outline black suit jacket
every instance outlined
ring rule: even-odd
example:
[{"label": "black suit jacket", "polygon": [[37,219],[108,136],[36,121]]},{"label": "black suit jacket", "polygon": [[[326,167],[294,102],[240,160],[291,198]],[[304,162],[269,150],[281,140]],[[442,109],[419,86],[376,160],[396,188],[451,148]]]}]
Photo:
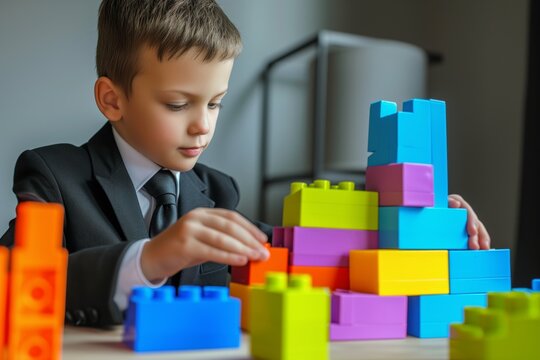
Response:
[{"label": "black suit jacket", "polygon": [[[111,125],[107,123],[85,144],[79,147],[68,144],[53,145],[23,152],[16,163],[13,190],[19,201],[38,199],[42,201],[60,203],[65,207],[64,246],[69,250],[66,300],[66,322],[81,325],[101,326],[122,323],[122,315],[113,299],[119,267],[125,251],[132,242],[149,236],[142,216],[136,194],[113,137]],[[179,198],[179,217],[197,207],[214,207],[235,209],[239,200],[238,186],[232,177],[198,163],[191,171],[182,173]],[[180,284],[217,285],[227,285],[228,267],[222,264],[208,262],[182,271],[175,277]],[[7,231],[1,238],[0,243],[9,247],[13,244],[15,219],[12,219]],[[261,228],[269,234],[270,228],[260,223]]]}]

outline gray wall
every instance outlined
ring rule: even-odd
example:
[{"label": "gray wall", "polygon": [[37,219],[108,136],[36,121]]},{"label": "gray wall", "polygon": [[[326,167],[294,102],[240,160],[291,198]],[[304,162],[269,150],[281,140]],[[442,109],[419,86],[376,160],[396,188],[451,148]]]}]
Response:
[{"label": "gray wall", "polygon": [[[447,1],[417,0],[400,1],[294,0],[221,0],[220,4],[242,32],[245,48],[236,64],[214,142],[204,157],[204,161],[236,177],[242,189],[241,212],[254,217],[258,202],[258,169],[261,91],[259,76],[266,60],[322,28],[407,41],[425,48],[442,52],[445,56],[445,63],[431,68],[428,75],[430,96],[448,101],[448,119],[450,190],[464,195],[474,206],[487,225],[497,246],[510,246],[515,241],[525,72],[527,0],[459,0]],[[0,139],[3,150],[0,155],[0,223],[5,224],[12,217],[15,200],[10,191],[13,166],[17,156],[23,149],[58,142],[82,143],[104,122],[93,102],[94,58],[98,1],[17,1],[0,0]],[[291,142],[291,156],[301,163],[305,161]],[[279,198],[285,190],[281,189],[274,195]]]}]

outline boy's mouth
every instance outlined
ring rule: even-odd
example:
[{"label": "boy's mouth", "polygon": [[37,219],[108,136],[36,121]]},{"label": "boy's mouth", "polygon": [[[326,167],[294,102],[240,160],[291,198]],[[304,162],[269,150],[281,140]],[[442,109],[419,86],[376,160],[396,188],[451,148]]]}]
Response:
[{"label": "boy's mouth", "polygon": [[200,155],[204,149],[204,147],[182,147],[177,150],[182,154],[187,157],[196,157]]}]

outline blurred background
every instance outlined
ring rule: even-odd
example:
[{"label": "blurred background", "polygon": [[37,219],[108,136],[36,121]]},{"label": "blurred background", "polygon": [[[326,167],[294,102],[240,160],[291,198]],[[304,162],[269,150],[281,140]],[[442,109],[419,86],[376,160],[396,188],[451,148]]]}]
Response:
[{"label": "blurred background", "polygon": [[[282,200],[288,191],[287,177],[313,172],[313,148],[325,143],[322,166],[332,172],[333,180],[352,178],[360,184],[367,159],[366,145],[369,102],[379,99],[401,102],[412,97],[438,98],[447,102],[449,185],[450,193],[459,193],[473,206],[491,234],[494,247],[512,248],[514,256],[522,256],[525,267],[518,269],[520,279],[540,274],[534,200],[539,198],[533,177],[525,188],[522,174],[530,172],[522,164],[534,164],[530,149],[524,150],[524,134],[532,134],[532,116],[531,83],[539,75],[528,68],[534,54],[529,48],[535,28],[532,23],[534,2],[526,0],[370,0],[220,0],[220,5],[242,33],[244,49],[235,66],[214,140],[201,161],[234,176],[239,183],[242,196],[239,210],[250,218],[259,218],[277,226],[280,221]],[[0,185],[0,223],[4,230],[13,216],[16,202],[11,190],[14,163],[24,149],[62,142],[83,144],[105,121],[94,102],[96,28],[99,0],[74,1],[66,0],[0,0]],[[313,139],[313,117],[319,106],[314,95],[318,90],[314,79],[318,46],[309,47],[299,55],[286,57],[277,63],[268,77],[267,127],[263,135],[263,73],[269,62],[318,35],[328,30],[347,39],[346,43],[329,48],[324,68],[328,79],[325,88],[324,136]],[[261,188],[262,171],[273,181]],[[267,150],[265,166],[261,168],[262,144]]]}]

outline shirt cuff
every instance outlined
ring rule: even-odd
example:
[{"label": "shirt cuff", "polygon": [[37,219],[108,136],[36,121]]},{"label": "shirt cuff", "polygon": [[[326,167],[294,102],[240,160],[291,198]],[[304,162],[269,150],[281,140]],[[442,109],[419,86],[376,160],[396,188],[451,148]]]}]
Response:
[{"label": "shirt cuff", "polygon": [[148,280],[143,274],[141,264],[141,258],[143,247],[151,239],[143,239],[134,242],[126,251],[122,260],[118,276],[114,298],[114,300],[121,312],[128,308],[128,299],[133,287],[138,286],[147,286],[152,288],[156,288],[160,287],[166,283],[167,277],[158,283],[154,283]]}]

